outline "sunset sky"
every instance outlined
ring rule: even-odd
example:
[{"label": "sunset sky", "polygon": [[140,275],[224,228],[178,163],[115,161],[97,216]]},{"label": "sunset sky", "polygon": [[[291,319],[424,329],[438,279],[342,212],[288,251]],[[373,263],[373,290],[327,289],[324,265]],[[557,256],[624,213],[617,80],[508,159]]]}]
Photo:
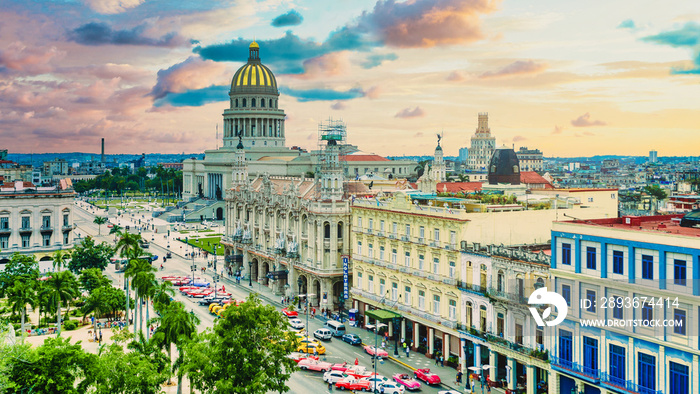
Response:
[{"label": "sunset sky", "polygon": [[254,39],[259,43],[261,61],[275,73],[281,93],[280,106],[286,113],[287,144],[314,148],[318,122],[330,117],[347,122],[350,143],[359,145],[362,150],[384,155],[432,155],[437,132],[444,133],[445,155],[457,155],[459,147],[467,146],[477,124],[478,112],[488,112],[491,130],[501,144],[539,148],[547,157],[586,156],[601,154],[644,155],[656,148],[660,156],[697,155],[700,144],[700,1],[588,1],[390,0],[262,1],[92,0],[16,1],[0,0],[0,147],[14,153],[45,152],[98,152],[101,136],[106,139],[107,153],[195,153],[215,148],[232,75],[247,60],[249,43]]}]

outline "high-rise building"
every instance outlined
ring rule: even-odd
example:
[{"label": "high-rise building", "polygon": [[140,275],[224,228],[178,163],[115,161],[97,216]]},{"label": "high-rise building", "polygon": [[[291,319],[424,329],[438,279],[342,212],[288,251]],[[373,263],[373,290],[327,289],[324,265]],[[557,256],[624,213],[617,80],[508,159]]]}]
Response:
[{"label": "high-rise building", "polygon": [[521,171],[534,171],[541,172],[543,169],[543,153],[537,149],[529,149],[526,147],[522,147],[516,152],[520,165]]},{"label": "high-rise building", "polygon": [[649,162],[652,163],[656,163],[658,160],[658,152],[655,150],[651,150],[649,153]]},{"label": "high-rise building", "polygon": [[473,171],[481,171],[486,170],[495,149],[496,142],[496,138],[491,135],[489,126],[488,125],[488,113],[479,113],[478,118],[478,126],[475,133],[471,138],[471,145],[468,151],[468,168]]}]

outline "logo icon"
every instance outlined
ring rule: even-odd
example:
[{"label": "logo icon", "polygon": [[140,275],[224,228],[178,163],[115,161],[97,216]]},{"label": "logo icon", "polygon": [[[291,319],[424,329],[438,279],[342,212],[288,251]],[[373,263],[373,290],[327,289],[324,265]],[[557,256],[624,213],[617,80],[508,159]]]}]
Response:
[{"label": "logo icon", "polygon": [[554,320],[548,321],[544,320],[552,314],[552,307],[547,307],[543,312],[541,317],[536,307],[529,307],[530,311],[538,326],[554,326],[563,322],[567,316],[568,308],[566,301],[562,296],[555,292],[549,292],[546,287],[535,290],[530,296],[527,304],[534,305],[543,304],[552,305],[556,308],[558,315]]}]

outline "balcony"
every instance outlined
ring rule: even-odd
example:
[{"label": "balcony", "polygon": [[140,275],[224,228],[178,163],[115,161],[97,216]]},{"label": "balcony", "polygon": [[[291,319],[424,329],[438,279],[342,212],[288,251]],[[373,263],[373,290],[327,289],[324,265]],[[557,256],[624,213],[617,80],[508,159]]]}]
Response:
[{"label": "balcony", "polygon": [[605,387],[618,391],[620,391],[632,394],[632,393],[649,394],[663,394],[662,390],[654,390],[642,387],[629,380],[622,379],[611,376],[607,373],[602,372],[601,375],[601,384]]},{"label": "balcony", "polygon": [[591,383],[599,383],[600,379],[600,370],[586,367],[574,362],[550,355],[551,364],[553,369],[574,375]]},{"label": "balcony", "polygon": [[407,242],[409,241],[409,237],[407,236],[401,236],[401,241]]},{"label": "balcony", "polygon": [[52,233],[54,231],[52,226],[41,226],[40,228],[40,232],[43,233]]},{"label": "balcony", "polygon": [[496,336],[490,333],[485,333],[485,339],[490,343],[495,344],[506,348],[530,357],[536,358],[543,361],[547,361],[549,359],[549,355],[546,350],[542,351],[534,349],[529,348],[518,343],[510,341],[500,336]]},{"label": "balcony", "polygon": [[460,290],[464,291],[481,295],[485,295],[487,292],[486,288],[479,285],[476,285],[472,284],[462,281],[457,281],[457,286]]},{"label": "balcony", "polygon": [[10,234],[12,230],[10,229],[12,228],[7,227],[5,228],[0,228],[0,234]]},{"label": "balcony", "polygon": [[488,290],[489,294],[496,298],[505,300],[513,303],[520,304],[528,304],[528,298],[523,295],[502,291],[497,290],[491,286]]},{"label": "balcony", "polygon": [[22,227],[20,228],[19,229],[19,233],[30,233],[32,232],[32,228],[30,227]]}]

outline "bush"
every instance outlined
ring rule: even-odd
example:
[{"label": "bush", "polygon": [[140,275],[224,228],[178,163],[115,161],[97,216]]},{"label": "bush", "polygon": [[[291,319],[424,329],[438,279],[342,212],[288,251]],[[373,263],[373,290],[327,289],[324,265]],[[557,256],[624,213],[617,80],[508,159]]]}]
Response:
[{"label": "bush", "polygon": [[73,320],[67,320],[69,321],[65,321],[63,325],[65,330],[70,331],[75,330],[78,326],[77,322]]}]

